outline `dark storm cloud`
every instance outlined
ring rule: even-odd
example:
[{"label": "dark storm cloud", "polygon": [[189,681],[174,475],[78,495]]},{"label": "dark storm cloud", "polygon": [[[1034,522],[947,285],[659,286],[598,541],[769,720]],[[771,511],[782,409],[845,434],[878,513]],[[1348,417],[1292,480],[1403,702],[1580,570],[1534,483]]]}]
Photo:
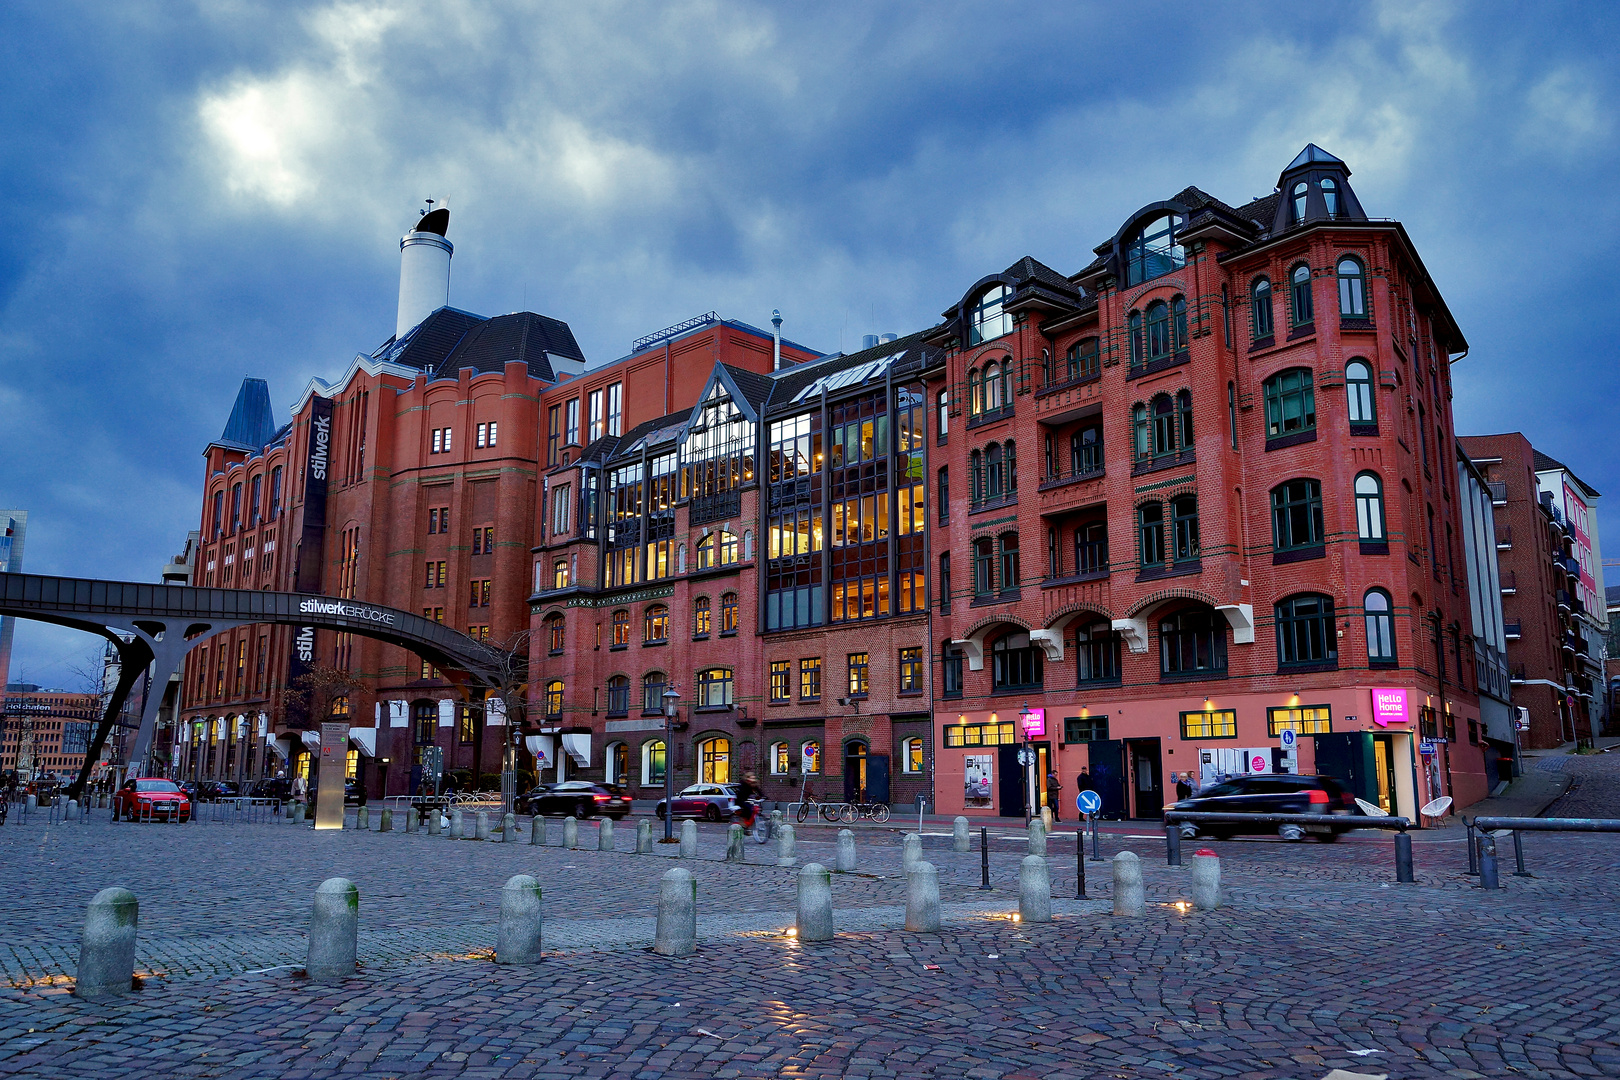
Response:
[{"label": "dark storm cloud", "polygon": [[[1603,179],[1616,171],[1614,25],[1605,8],[1537,10],[1401,3],[1360,9],[972,4],[882,5],[375,3],[31,4],[0,10],[5,225],[0,240],[0,504],[31,509],[30,569],[150,579],[196,521],[202,446],[219,433],[243,375],[268,377],[279,416],[312,375],[331,376],[392,332],[399,236],[426,195],[452,203],[453,304],[488,314],[527,307],[568,320],[593,360],[613,359],[638,335],[710,308],[760,324],[779,306],[790,337],[827,350],[928,324],[974,280],[1027,254],[1073,273],[1131,210],[1194,183],[1231,203],[1262,195],[1307,140],[1346,158],[1368,213],[1404,220],[1473,346],[1456,377],[1459,432],[1521,429],[1604,491],[1620,473],[1608,425],[1617,376],[1612,356],[1614,203]],[[61,682],[80,638],[24,625],[13,675]]]}]

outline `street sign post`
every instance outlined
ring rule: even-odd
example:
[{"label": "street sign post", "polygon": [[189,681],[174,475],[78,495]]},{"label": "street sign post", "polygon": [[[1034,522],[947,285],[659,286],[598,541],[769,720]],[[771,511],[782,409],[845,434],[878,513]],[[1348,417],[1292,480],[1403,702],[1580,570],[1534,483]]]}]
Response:
[{"label": "street sign post", "polygon": [[1280,741],[1282,749],[1287,750],[1292,750],[1296,747],[1297,739],[1297,735],[1295,730],[1290,728],[1283,728],[1280,733]]},{"label": "street sign post", "polygon": [[1101,797],[1096,791],[1086,790],[1078,793],[1076,797],[1077,810],[1082,814],[1088,816],[1094,815],[1100,811],[1102,803]]}]

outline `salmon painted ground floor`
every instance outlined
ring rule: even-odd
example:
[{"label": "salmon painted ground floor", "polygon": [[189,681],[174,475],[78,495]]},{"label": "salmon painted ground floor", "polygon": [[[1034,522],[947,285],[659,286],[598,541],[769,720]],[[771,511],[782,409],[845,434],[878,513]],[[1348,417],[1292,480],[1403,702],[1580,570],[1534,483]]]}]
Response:
[{"label": "salmon painted ground floor", "polygon": [[1033,790],[1033,806],[1053,806],[1065,818],[1074,816],[1076,794],[1085,788],[1098,792],[1105,818],[1155,818],[1178,798],[1177,782],[1185,779],[1195,791],[1234,776],[1268,773],[1321,774],[1337,778],[1358,798],[1416,822],[1422,806],[1447,795],[1459,809],[1483,798],[1511,775],[1512,746],[1487,739],[1477,716],[1410,687],[1356,685],[1301,695],[1270,693],[1111,701],[1101,694],[1061,705],[1052,694],[1008,699],[996,708],[948,713],[949,702],[938,702],[935,777],[938,813],[988,817],[1022,815]]}]

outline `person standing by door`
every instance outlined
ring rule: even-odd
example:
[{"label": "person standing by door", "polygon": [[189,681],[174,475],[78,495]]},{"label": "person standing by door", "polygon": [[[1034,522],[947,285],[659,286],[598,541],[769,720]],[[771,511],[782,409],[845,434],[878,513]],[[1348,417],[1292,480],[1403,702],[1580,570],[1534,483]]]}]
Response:
[{"label": "person standing by door", "polygon": [[1053,822],[1060,821],[1061,797],[1062,786],[1059,778],[1054,769],[1048,773],[1046,779],[1047,803],[1052,812]]}]

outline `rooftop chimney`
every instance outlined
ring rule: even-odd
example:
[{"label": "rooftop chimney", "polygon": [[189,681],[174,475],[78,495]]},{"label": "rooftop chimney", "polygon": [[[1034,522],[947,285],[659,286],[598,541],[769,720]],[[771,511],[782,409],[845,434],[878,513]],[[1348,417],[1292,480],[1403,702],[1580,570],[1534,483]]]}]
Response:
[{"label": "rooftop chimney", "polygon": [[401,338],[439,308],[447,305],[451,258],[454,247],[446,238],[449,216],[448,207],[432,208],[433,200],[428,200],[429,210],[423,214],[414,229],[401,239],[401,270],[395,340]]},{"label": "rooftop chimney", "polygon": [[779,310],[773,310],[771,321],[773,326],[773,371],[782,369],[780,328],[783,320]]}]

